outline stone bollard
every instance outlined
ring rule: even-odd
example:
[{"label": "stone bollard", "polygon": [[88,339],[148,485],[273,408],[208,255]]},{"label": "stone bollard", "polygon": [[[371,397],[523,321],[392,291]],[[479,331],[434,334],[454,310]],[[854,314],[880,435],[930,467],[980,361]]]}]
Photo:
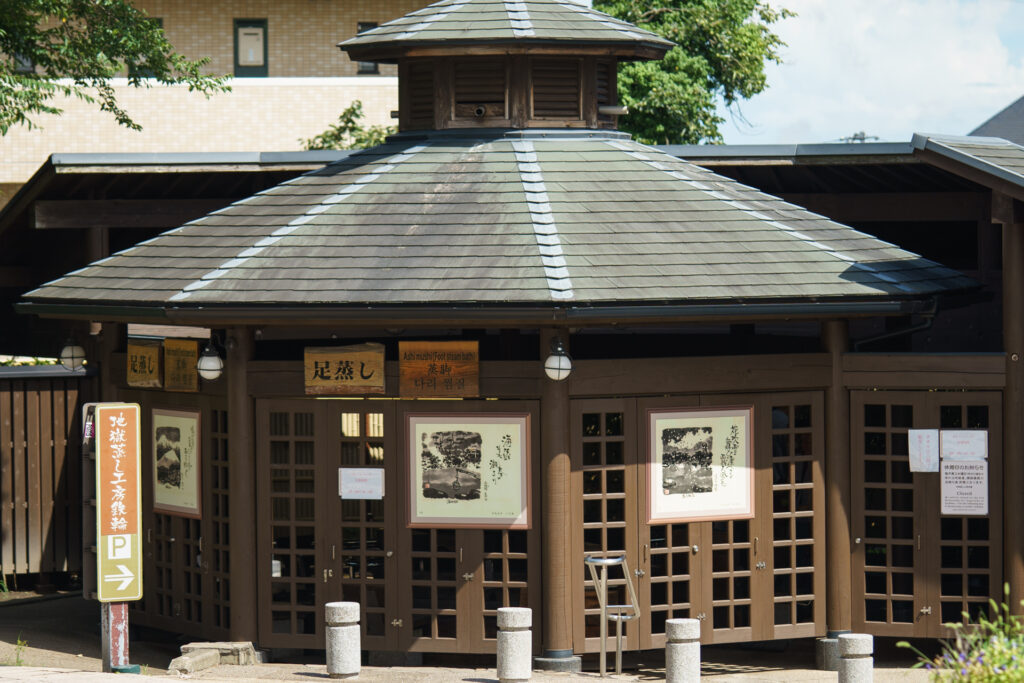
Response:
[{"label": "stone bollard", "polygon": [[497,624],[499,631],[497,635],[497,675],[501,683],[510,683],[530,680],[532,671],[532,609],[509,607],[497,609]]},{"label": "stone bollard", "polygon": [[866,634],[840,634],[838,638],[840,659],[838,673],[838,683],[873,683],[873,636]]},{"label": "stone bollard", "polygon": [[666,650],[665,655],[666,677],[666,683],[697,683],[700,679],[700,622],[696,619],[684,618],[666,620]]},{"label": "stone bollard", "polygon": [[326,661],[328,675],[332,678],[349,678],[359,675],[361,662],[360,619],[360,604],[353,602],[332,602],[325,605],[326,627]]}]

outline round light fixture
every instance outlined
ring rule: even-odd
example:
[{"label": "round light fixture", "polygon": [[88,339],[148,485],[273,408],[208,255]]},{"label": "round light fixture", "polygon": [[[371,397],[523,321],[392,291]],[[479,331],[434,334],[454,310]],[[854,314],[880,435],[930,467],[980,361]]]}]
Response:
[{"label": "round light fixture", "polygon": [[547,375],[551,380],[560,381],[565,379],[570,375],[572,368],[572,363],[570,358],[566,352],[563,344],[561,340],[556,338],[552,340],[551,347],[551,352],[544,362],[544,368]]},{"label": "round light fixture", "polygon": [[199,374],[203,379],[210,380],[216,380],[222,375],[224,366],[223,360],[209,341],[201,354],[197,363],[197,369]]},{"label": "round light fixture", "polygon": [[69,371],[77,370],[85,364],[86,357],[84,348],[80,345],[71,336],[67,341],[61,351],[59,359],[61,365]]}]

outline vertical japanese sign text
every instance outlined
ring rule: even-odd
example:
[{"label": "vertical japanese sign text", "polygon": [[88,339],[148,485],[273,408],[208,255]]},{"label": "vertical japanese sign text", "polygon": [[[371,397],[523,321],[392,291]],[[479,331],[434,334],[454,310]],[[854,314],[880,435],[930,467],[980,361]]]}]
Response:
[{"label": "vertical japanese sign text", "polygon": [[140,599],[142,595],[141,504],[139,405],[135,404],[97,404],[95,411],[97,535],[97,594],[100,602],[120,602]]}]

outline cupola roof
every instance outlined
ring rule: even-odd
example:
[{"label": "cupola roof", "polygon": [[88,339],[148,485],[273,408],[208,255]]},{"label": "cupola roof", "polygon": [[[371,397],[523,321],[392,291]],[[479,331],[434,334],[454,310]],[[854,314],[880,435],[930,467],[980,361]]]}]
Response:
[{"label": "cupola roof", "polygon": [[573,52],[573,48],[603,47],[607,53],[629,58],[660,58],[674,43],[659,36],[570,0],[520,0],[515,2],[498,0],[442,0],[423,8],[364,32],[338,45],[354,59],[362,61],[388,61],[417,48],[484,45],[490,48],[528,47],[556,43],[565,47],[565,53]]}]

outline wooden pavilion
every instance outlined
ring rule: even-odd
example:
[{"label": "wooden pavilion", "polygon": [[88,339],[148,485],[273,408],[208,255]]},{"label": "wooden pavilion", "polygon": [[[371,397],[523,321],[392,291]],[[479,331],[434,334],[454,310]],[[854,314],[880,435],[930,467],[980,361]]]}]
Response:
[{"label": "wooden pavilion", "polygon": [[[670,43],[568,0],[444,0],[341,44],[353,59],[397,62],[400,75],[400,132],[386,143],[294,178],[52,281],[22,297],[21,312],[104,324],[97,347],[103,400],[140,403],[144,434],[154,435],[169,413],[193,418],[199,441],[195,501],[168,505],[155,438],[144,440],[146,591],[134,621],[214,639],[250,640],[265,648],[323,648],[323,603],[344,598],[362,604],[363,647],[372,651],[485,653],[493,650],[499,606],[533,606],[537,654],[556,669],[599,647],[596,603],[582,567],[585,555],[626,555],[638,585],[643,616],[626,631],[629,649],[661,647],[668,617],[698,617],[706,643],[821,636],[854,628],[883,635],[941,635],[950,614],[982,609],[1007,579],[1018,596],[1024,589],[1019,512],[1003,508],[1003,482],[1021,482],[1021,464],[1003,458],[1004,445],[1021,445],[1004,418],[1020,414],[1020,374],[1013,356],[860,356],[847,354],[850,322],[916,315],[980,285],[956,271],[617,133],[616,68],[621,60],[658,58]],[[981,433],[986,447],[986,512],[940,514],[940,473],[910,471],[910,429]],[[226,362],[221,380],[200,382],[181,365],[177,386],[140,386],[130,323],[209,327]],[[569,379],[549,380],[543,366],[559,342],[573,356]],[[356,498],[339,481],[339,470],[385,483]],[[162,346],[164,364],[198,351],[167,340]],[[1021,348],[1024,332],[1015,313],[1007,348]]]}]

